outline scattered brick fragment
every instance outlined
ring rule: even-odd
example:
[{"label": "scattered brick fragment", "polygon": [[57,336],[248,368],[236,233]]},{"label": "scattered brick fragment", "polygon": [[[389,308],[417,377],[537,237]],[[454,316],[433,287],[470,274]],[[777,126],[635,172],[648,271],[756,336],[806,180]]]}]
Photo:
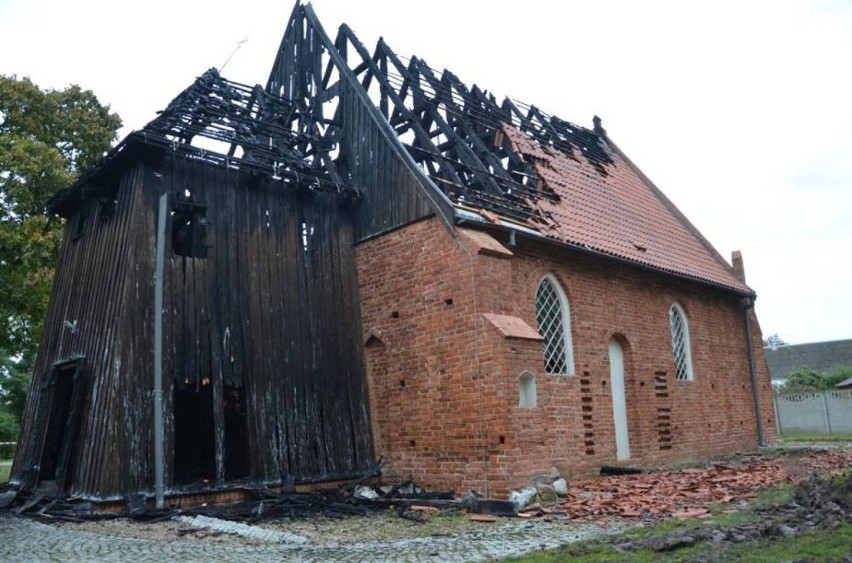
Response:
[{"label": "scattered brick fragment", "polygon": [[797,482],[811,473],[848,467],[852,464],[852,452],[821,450],[800,456],[780,455],[770,458],[750,459],[740,463],[713,463],[704,468],[691,468],[679,470],[601,478],[573,482],[569,493],[562,507],[572,520],[597,521],[606,516],[618,516],[632,518],[703,517],[714,503],[726,503],[753,499],[758,491],[782,482]]}]

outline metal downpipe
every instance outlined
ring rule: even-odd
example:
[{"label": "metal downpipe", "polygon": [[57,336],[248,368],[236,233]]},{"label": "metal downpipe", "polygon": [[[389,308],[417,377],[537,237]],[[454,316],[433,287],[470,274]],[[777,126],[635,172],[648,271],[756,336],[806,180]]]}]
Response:
[{"label": "metal downpipe", "polygon": [[153,394],[154,450],[154,480],[156,500],[156,508],[161,510],[164,506],[164,432],[163,409],[163,298],[164,278],[165,242],[168,213],[168,193],[163,193],[159,200],[156,248],[154,316],[154,379]]},{"label": "metal downpipe", "polygon": [[760,399],[758,392],[758,385],[752,335],[752,326],[749,312],[754,307],[754,302],[752,297],[746,297],[741,302],[743,310],[746,333],[747,345],[749,368],[754,405],[758,436],[758,442],[760,447],[766,447],[765,434],[762,419]]}]

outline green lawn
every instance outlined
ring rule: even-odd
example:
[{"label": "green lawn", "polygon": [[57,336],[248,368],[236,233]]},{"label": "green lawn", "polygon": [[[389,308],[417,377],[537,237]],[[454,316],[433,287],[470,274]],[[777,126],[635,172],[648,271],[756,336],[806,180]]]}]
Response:
[{"label": "green lawn", "polygon": [[9,475],[11,470],[12,460],[0,460],[0,484],[4,484],[8,481]]},{"label": "green lawn", "polygon": [[852,433],[832,434],[809,433],[801,432],[779,433],[778,440],[784,442],[843,442],[847,441],[852,442]]},{"label": "green lawn", "polygon": [[616,536],[572,544],[550,551],[508,560],[523,563],[552,563],[564,561],[599,562],[620,562],[657,563],[695,560],[724,561],[773,562],[786,560],[839,561],[849,554],[852,543],[852,523],[844,522],[832,530],[821,530],[791,538],[765,538],[739,543],[728,542],[719,544],[707,541],[688,546],[659,552],[646,549],[631,551],[619,551],[614,545],[637,539],[646,538],[711,526],[727,528],[745,524],[759,517],[761,510],[786,503],[792,497],[793,487],[787,483],[759,492],[747,510],[731,511],[730,505],[718,504],[711,509],[712,518],[706,520],[694,519],[685,520],[669,519],[650,526],[635,528]]},{"label": "green lawn", "polygon": [[729,543],[718,545],[710,542],[664,552],[656,552],[648,549],[632,552],[620,552],[609,543],[595,542],[575,544],[552,551],[510,560],[525,563],[553,563],[565,561],[596,562],[621,562],[650,563],[687,561],[710,556],[712,561],[741,561],[774,563],[780,561],[798,560],[819,561],[840,561],[849,554],[852,543],[852,524],[844,523],[832,530],[825,530],[792,538],[772,538],[735,544]]}]

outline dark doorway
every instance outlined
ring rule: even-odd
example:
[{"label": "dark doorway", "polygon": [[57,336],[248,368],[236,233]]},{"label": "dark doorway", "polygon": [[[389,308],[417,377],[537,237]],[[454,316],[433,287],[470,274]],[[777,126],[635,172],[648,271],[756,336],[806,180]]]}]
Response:
[{"label": "dark doorway", "polygon": [[39,467],[38,481],[54,481],[59,488],[64,488],[69,463],[74,448],[82,403],[83,393],[83,357],[55,364],[52,370],[46,411],[48,415]]},{"label": "dark doorway", "polygon": [[209,379],[203,379],[197,382],[175,381],[174,402],[174,474],[175,484],[205,483],[213,481],[216,473],[215,456],[215,440],[213,406],[213,391]]},{"label": "dark doorway", "polygon": [[225,479],[230,480],[246,477],[249,472],[245,409],[243,390],[239,387],[225,386],[224,390],[225,398],[223,408],[224,412],[225,466]]}]

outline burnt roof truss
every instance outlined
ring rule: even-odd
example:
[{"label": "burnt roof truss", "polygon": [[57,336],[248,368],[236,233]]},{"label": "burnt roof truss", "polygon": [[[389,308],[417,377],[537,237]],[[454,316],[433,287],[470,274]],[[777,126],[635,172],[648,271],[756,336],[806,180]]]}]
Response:
[{"label": "burnt roof truss", "polygon": [[312,109],[271,94],[258,86],[251,87],[223,79],[215,69],[211,69],[174,99],[160,115],[137,134],[148,144],[160,145],[191,159],[267,175],[273,179],[319,191],[343,193],[356,197],[357,191],[337,169],[331,154],[337,149],[334,137],[327,134],[327,127]]},{"label": "burnt roof truss", "polygon": [[[469,88],[450,71],[437,72],[416,56],[406,60],[397,55],[381,38],[371,54],[346,24],[341,26],[333,43],[322,29],[310,5],[296,4],[267,85],[268,92],[293,101],[297,107],[309,108],[313,121],[327,138],[334,140],[342,137],[339,97],[341,78],[357,82],[365,98],[390,126],[391,131],[431,182],[453,203],[487,210],[518,221],[546,224],[549,220],[541,215],[537,202],[542,198],[558,201],[559,197],[537,176],[535,157],[517,153],[502,129],[510,126],[523,131],[546,149],[562,151],[575,159],[585,158],[600,174],[605,175],[612,161],[595,132],[548,115],[537,108],[507,99],[499,104],[493,95],[474,86]],[[348,165],[346,155],[339,155],[336,164],[343,171]]]}]

